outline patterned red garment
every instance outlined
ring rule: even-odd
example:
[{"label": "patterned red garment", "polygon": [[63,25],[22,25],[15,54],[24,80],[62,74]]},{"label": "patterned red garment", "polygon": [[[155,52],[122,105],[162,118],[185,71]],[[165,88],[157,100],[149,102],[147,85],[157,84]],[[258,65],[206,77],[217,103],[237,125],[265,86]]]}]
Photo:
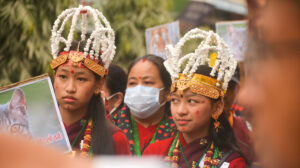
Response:
[{"label": "patterned red garment", "polygon": [[[130,152],[131,150],[132,155],[135,155],[134,147],[133,128],[131,120],[131,116],[129,108],[125,105],[124,106],[120,112],[119,112],[112,118],[112,122],[122,130],[125,134],[129,142]],[[167,116],[165,122],[158,128],[157,133],[155,137],[155,141],[159,141],[168,138],[173,137],[175,133],[176,129],[176,127],[173,120],[171,116]],[[145,128],[141,125],[137,123],[138,131],[139,132],[140,148],[142,153],[146,147],[150,144],[150,140],[151,140],[155,132],[158,125],[152,126]]]},{"label": "patterned red garment", "polygon": [[[183,146],[183,150],[185,155],[186,156],[189,163],[191,166],[193,161],[197,162],[200,158],[208,144],[209,144],[209,140],[204,144],[200,144],[200,139],[198,139],[188,144],[183,139],[182,135],[180,135],[181,145]],[[156,155],[164,157],[168,156],[168,153],[173,142],[175,138],[176,137],[172,137],[149,145],[145,150],[143,154],[144,155]],[[230,155],[225,161],[225,162],[229,163],[229,168],[247,168],[246,163],[244,159],[238,153],[234,152],[230,154]],[[186,168],[187,166],[184,160],[181,152],[178,153],[179,161],[178,165],[182,168]],[[221,150],[222,155],[223,155],[229,150]]]}]

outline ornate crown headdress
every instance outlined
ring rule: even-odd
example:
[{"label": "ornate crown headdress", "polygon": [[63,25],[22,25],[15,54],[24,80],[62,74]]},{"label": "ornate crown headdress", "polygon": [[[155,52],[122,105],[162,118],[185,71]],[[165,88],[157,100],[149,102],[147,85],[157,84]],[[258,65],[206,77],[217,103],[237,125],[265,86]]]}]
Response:
[{"label": "ornate crown headdress", "polygon": [[[235,71],[237,64],[230,49],[221,37],[217,34],[212,31],[204,31],[197,28],[191,30],[187,33],[180,40],[175,46],[169,45],[166,46],[166,54],[167,58],[164,64],[166,68],[170,74],[173,82],[171,90],[172,93],[176,89],[181,92],[188,88],[190,88],[192,92],[206,96],[217,100],[221,96],[223,96],[227,89],[228,84]],[[193,53],[189,53],[181,57],[181,52],[182,48],[187,41],[192,39],[200,39],[202,40],[198,46]],[[195,73],[197,69],[201,65],[209,65],[212,69],[210,76],[207,76]],[[217,74],[217,79],[212,78]],[[181,68],[185,65],[182,72]],[[211,59],[213,56],[215,60]]]},{"label": "ornate crown headdress", "polygon": [[[78,63],[83,63],[83,65],[99,75],[103,77],[105,75],[105,71],[109,66],[114,56],[116,47],[114,46],[115,38],[114,32],[109,23],[102,13],[96,9],[89,6],[78,5],[80,6],[77,8],[72,8],[64,10],[58,17],[54,24],[53,29],[52,27],[51,46],[53,59],[50,64],[51,68],[54,69],[60,65],[64,63],[69,59],[73,65],[78,65]],[[74,30],[81,15],[81,41],[86,41],[84,52],[70,51],[71,44],[74,37]],[[95,23],[95,29],[91,33],[90,37],[86,40],[86,39],[87,29],[88,16],[92,17]],[[62,36],[62,33],[66,24],[72,17],[72,22],[69,33],[67,39]],[[59,51],[59,44],[64,42],[65,46],[64,51],[58,57]],[[100,60],[103,66],[98,64]]]}]

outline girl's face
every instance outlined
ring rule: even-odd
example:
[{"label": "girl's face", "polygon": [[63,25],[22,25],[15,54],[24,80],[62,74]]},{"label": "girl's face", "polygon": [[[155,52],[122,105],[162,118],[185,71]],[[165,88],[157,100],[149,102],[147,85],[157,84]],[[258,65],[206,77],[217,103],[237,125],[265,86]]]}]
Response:
[{"label": "girl's face", "polygon": [[[161,79],[160,74],[157,67],[151,62],[147,60],[142,60],[138,62],[131,68],[131,70],[128,75],[128,77],[127,88],[136,87],[134,86],[141,85],[149,87],[154,87],[160,89],[164,87],[163,81]],[[164,89],[160,93],[160,103],[165,102],[166,100],[167,94]]]},{"label": "girl's face", "polygon": [[182,95],[180,95],[176,92],[172,93],[171,96],[171,112],[175,123],[179,131],[183,133],[196,133],[196,134],[200,132],[207,131],[209,128],[210,122],[213,114],[220,110],[215,110],[216,108],[212,104],[211,100],[208,98],[204,96],[193,93],[190,89],[188,89],[184,91]]},{"label": "girl's face", "polygon": [[58,68],[55,74],[54,83],[54,87],[57,101],[58,101],[60,109],[68,111],[87,110],[90,100],[94,93],[100,89],[102,81],[96,80],[95,76],[92,71],[83,68],[67,65],[62,65],[58,67]]}]

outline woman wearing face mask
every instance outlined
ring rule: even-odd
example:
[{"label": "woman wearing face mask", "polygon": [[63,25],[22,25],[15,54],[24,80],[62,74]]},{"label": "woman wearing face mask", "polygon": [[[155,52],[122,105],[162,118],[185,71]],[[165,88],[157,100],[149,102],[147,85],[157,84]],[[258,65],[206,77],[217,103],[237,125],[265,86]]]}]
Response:
[{"label": "woman wearing face mask", "polygon": [[103,84],[102,92],[102,96],[105,104],[105,108],[107,113],[107,117],[110,119],[114,116],[116,116],[120,109],[123,105],[123,100],[124,98],[127,81],[127,75],[123,69],[119,66],[115,64],[111,64],[108,69],[108,75],[106,76],[106,80],[104,86]]},{"label": "woman wearing face mask", "polygon": [[[172,163],[172,167],[191,168],[189,167],[214,168],[218,167],[235,168],[246,168],[245,160],[241,157],[233,132],[226,115],[223,111],[224,107],[224,96],[229,82],[236,68],[236,63],[228,47],[220,37],[212,31],[208,32],[198,29],[194,29],[189,32],[179,41],[175,47],[167,46],[167,59],[164,63],[172,78],[173,82],[171,89],[171,111],[173,118],[178,130],[176,136],[150,145],[145,150],[144,155],[154,154],[168,157],[165,158]],[[187,40],[198,38],[202,40],[194,53],[190,53],[180,57],[181,53],[181,49]],[[211,62],[210,55],[215,52],[219,54],[215,62]]]},{"label": "woman wearing face mask", "polygon": [[116,125],[122,130],[128,138],[132,155],[140,156],[148,145],[157,141],[168,138],[174,135],[175,125],[171,117],[170,118],[169,103],[167,98],[171,84],[171,79],[163,64],[163,59],[153,55],[146,55],[135,60],[129,67],[128,76],[127,87],[125,95],[124,102],[126,104],[113,120]]}]

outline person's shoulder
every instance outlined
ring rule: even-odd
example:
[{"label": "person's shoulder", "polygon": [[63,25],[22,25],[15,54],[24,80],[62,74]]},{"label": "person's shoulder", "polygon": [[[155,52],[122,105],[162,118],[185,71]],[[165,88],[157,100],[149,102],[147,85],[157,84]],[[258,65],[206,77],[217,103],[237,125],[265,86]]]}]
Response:
[{"label": "person's shoulder", "polygon": [[[220,168],[247,168],[247,164],[245,159],[237,152],[231,152],[229,156],[225,159],[224,163],[222,164]],[[226,153],[223,154],[226,155]]]},{"label": "person's shoulder", "polygon": [[234,116],[234,124],[238,125],[237,126],[237,127],[242,126],[247,127],[246,120],[243,118],[238,116]]},{"label": "person's shoulder", "polygon": [[120,130],[116,130],[112,135],[114,141],[116,154],[127,155],[131,154],[130,153],[129,147],[129,143],[127,138],[125,134],[119,129]]},{"label": "person's shoulder", "polygon": [[126,136],[121,130],[119,130],[115,131],[112,135],[113,139],[115,143],[115,144],[119,144],[128,145],[129,147],[129,143],[128,140]]},{"label": "person's shoulder", "polygon": [[[229,164],[228,168],[247,168],[247,165],[245,159],[242,157],[238,157],[234,159],[229,162]],[[220,167],[222,168],[222,166]]]},{"label": "person's shoulder", "polygon": [[172,145],[173,141],[175,137],[175,136],[162,140],[158,140],[154,143],[148,145],[146,149],[144,150],[143,155],[154,155],[167,156],[169,150],[171,145]]}]

